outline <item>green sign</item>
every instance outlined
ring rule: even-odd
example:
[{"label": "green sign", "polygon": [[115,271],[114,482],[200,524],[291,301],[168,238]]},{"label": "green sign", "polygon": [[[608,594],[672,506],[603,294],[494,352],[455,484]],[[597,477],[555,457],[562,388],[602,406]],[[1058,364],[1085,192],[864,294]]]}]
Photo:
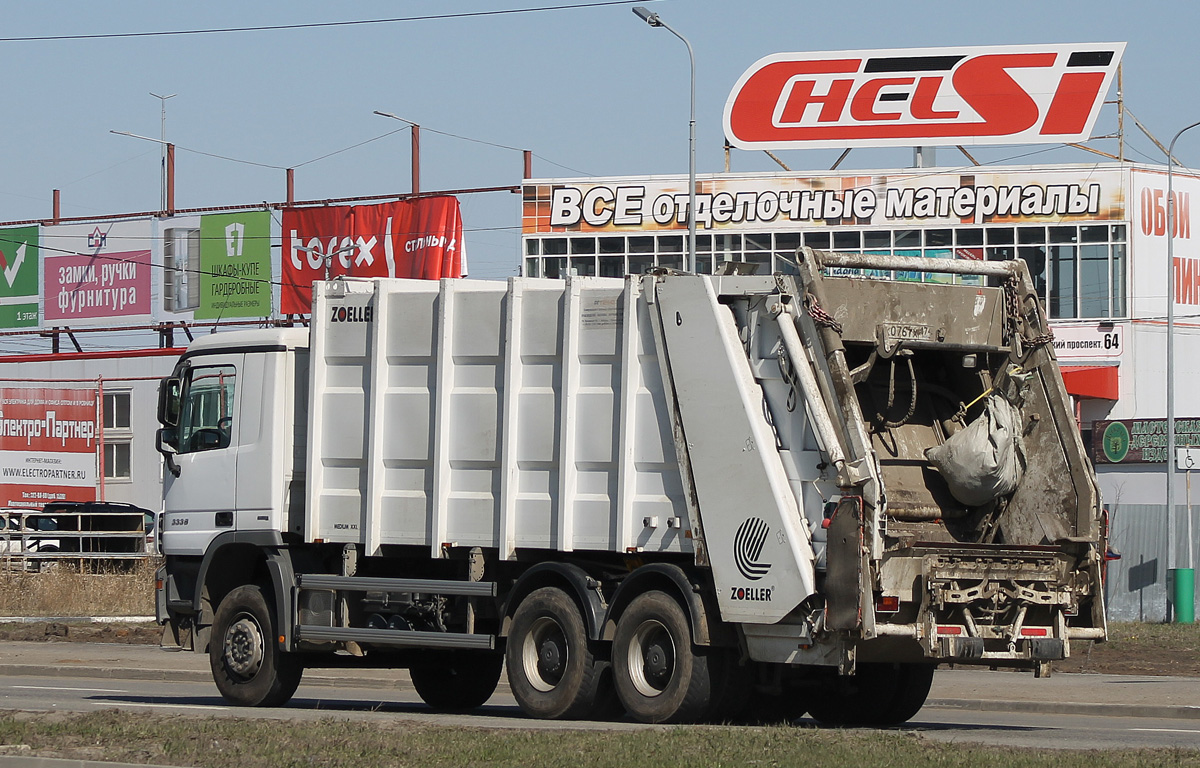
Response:
[{"label": "green sign", "polygon": [[27,226],[14,228],[0,229],[0,327],[7,328],[36,327],[38,323],[38,298],[40,269],[38,246],[38,226]]},{"label": "green sign", "polygon": [[1128,454],[1130,446],[1130,435],[1127,426],[1119,421],[1110,423],[1105,429],[1102,436],[1103,444],[1102,448],[1104,455],[1110,462],[1118,463],[1124,460]]},{"label": "green sign", "polygon": [[[1130,419],[1131,420],[1096,421],[1093,425],[1093,457],[1096,464],[1166,463],[1167,457],[1167,435],[1165,419]],[[1200,446],[1200,419],[1190,418],[1175,419],[1175,443],[1177,447]]]},{"label": "green sign", "polygon": [[201,298],[194,315],[198,319],[214,319],[248,317],[267,317],[271,311],[270,215],[265,211],[207,215],[201,217],[200,234]]}]

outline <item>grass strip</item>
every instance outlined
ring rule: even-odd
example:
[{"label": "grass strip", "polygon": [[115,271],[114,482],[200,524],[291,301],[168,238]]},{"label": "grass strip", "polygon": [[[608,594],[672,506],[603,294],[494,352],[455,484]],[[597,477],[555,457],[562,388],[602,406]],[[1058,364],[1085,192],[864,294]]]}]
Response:
[{"label": "grass strip", "polygon": [[492,766],[570,768],[663,768],[780,766],[835,768],[936,766],[942,768],[993,766],[1076,768],[1163,766],[1200,766],[1200,751],[1174,749],[1085,751],[1020,749],[929,742],[910,732],[833,731],[799,727],[754,727],[688,726],[626,731],[532,731],[434,726],[409,722],[361,723],[336,718],[312,722],[149,715],[112,710],[82,714],[0,712],[0,754],[188,766],[237,766],[244,768],[387,766]]}]

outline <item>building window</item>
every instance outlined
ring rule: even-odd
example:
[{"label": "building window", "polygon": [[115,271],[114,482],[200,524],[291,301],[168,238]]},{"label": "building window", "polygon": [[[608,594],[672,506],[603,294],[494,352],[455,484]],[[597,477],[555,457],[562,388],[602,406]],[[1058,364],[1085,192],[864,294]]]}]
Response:
[{"label": "building window", "polygon": [[[747,262],[757,264],[757,274],[796,273],[795,252],[800,243],[815,249],[865,254],[994,261],[1020,258],[1026,262],[1036,291],[1051,318],[1111,319],[1125,317],[1127,277],[1127,227],[1123,224],[1058,224],[885,230],[825,229],[783,232],[697,233],[696,270],[706,274],[722,271],[724,262]],[[641,274],[656,267],[682,268],[685,247],[683,235],[630,234],[626,236],[551,236],[526,239],[525,276],[559,278],[569,275],[596,275],[618,277],[627,274]],[[838,268],[830,274],[910,281],[984,285],[982,276]],[[987,283],[997,287],[1001,281],[990,277]]]},{"label": "building window", "polygon": [[110,442],[106,440],[104,447],[104,476],[106,480],[131,480],[131,444],[127,441],[114,441]]},{"label": "building window", "polygon": [[131,391],[106,391],[103,396],[103,413],[104,445],[103,454],[105,480],[131,480],[131,462],[133,434],[130,415],[131,403]]},{"label": "building window", "polygon": [[130,406],[131,396],[129,392],[110,392],[104,394],[104,427],[106,431],[121,429],[130,430]]}]

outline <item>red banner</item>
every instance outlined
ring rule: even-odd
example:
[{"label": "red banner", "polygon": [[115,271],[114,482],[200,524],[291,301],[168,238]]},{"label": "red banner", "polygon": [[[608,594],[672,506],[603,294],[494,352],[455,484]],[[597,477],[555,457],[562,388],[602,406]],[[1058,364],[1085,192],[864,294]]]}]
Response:
[{"label": "red banner", "polygon": [[283,214],[282,281],[281,311],[286,314],[308,314],[311,310],[312,283],[325,278],[328,259],[328,276],[385,277],[436,279],[462,276],[462,221],[457,198],[444,196],[366,206],[285,209]]},{"label": "red banner", "polygon": [[96,457],[98,434],[95,389],[0,388],[0,485],[3,489],[0,506],[39,507],[50,501],[86,501],[95,499],[97,486]]}]

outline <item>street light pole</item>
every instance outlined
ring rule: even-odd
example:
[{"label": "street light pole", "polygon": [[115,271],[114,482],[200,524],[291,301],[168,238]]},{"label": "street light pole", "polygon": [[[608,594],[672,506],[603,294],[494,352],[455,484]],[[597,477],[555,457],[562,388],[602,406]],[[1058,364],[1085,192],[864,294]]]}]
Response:
[{"label": "street light pole", "polygon": [[161,113],[160,116],[160,141],[162,145],[161,162],[160,187],[160,209],[167,210],[167,147],[165,127],[166,119],[165,104],[166,100],[172,98],[178,94],[161,95],[151,92],[148,94],[160,100]]},{"label": "street light pole", "polygon": [[412,147],[411,152],[412,186],[412,195],[419,195],[420,183],[420,125],[414,122],[398,116],[392,113],[375,110],[374,114],[403,122],[411,126]]},{"label": "street light pole", "polygon": [[661,19],[659,15],[642,6],[636,6],[632,11],[651,26],[665,28],[683,42],[687,48],[690,64],[690,108],[689,131],[689,161],[688,230],[688,243],[686,271],[696,272],[696,203],[695,199],[696,179],[695,142],[696,106],[696,80],[694,52],[690,42],[682,35]]},{"label": "street light pole", "polygon": [[[1183,133],[1200,125],[1199,121],[1185,127],[1176,133],[1169,144],[1167,152],[1168,169],[1167,174],[1167,253],[1168,257],[1167,274],[1166,403],[1167,459],[1167,475],[1168,569],[1174,584],[1174,620],[1178,623],[1190,623],[1194,621],[1194,565],[1189,561],[1187,569],[1178,569],[1176,547],[1178,536],[1178,523],[1174,500],[1176,457],[1174,421],[1174,317],[1175,295],[1174,255],[1175,203],[1173,192],[1173,150],[1176,142]],[[1187,603],[1180,611],[1180,601]],[[1189,520],[1189,538],[1191,533]]]},{"label": "street light pole", "polygon": [[321,247],[292,246],[297,250],[310,254],[317,255],[322,258],[324,266],[324,281],[328,282],[330,278],[331,269],[333,258],[340,255],[358,250],[358,244],[343,246],[327,253]]},{"label": "street light pole", "polygon": [[175,211],[174,200],[174,166],[175,144],[163,140],[144,136],[125,131],[110,130],[110,133],[162,144],[164,151],[164,171],[162,209],[161,213],[165,216],[173,216]]}]

